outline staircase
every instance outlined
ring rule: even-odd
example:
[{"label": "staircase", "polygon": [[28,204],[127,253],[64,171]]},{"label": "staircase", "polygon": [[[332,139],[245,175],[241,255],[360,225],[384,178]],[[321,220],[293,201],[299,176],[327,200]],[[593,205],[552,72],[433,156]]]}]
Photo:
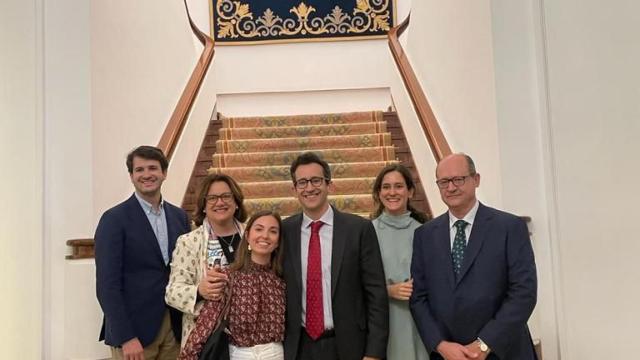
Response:
[{"label": "staircase", "polygon": [[245,205],[249,213],[271,208],[286,217],[300,211],[300,207],[292,192],[292,182],[289,172],[290,163],[300,154],[306,151],[313,151],[330,164],[335,190],[329,197],[330,202],[340,210],[368,217],[373,210],[371,191],[375,176],[384,166],[401,161],[413,171],[418,187],[413,203],[419,209],[428,210],[426,200],[395,113],[371,112],[357,112],[353,113],[233,118],[221,116],[220,120],[212,120],[206,135],[183,202],[183,209],[193,211],[195,204],[195,191],[200,180],[208,173],[227,173],[239,182],[245,196]]}]

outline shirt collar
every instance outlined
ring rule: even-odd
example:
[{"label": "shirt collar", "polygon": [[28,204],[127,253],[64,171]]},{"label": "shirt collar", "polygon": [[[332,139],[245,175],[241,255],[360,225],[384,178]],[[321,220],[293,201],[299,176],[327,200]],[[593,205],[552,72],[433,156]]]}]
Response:
[{"label": "shirt collar", "polygon": [[[332,207],[333,206],[329,206],[327,210],[325,212],[318,220],[323,222],[326,226],[327,225],[333,226],[333,222],[334,214]],[[303,212],[302,228],[304,228],[309,227],[314,220],[309,217]]]},{"label": "shirt collar", "polygon": [[449,220],[450,230],[454,225],[457,220],[462,220],[466,221],[469,225],[473,225],[474,220],[479,207],[479,202],[477,199],[474,205],[465,216],[461,219],[456,218],[449,210]]},{"label": "shirt collar", "polygon": [[145,214],[149,215],[151,213],[157,215],[163,211],[163,208],[164,200],[161,198],[159,205],[159,211],[157,212],[153,211],[153,206],[139,195],[138,192],[134,192],[134,193],[136,197],[143,209],[145,213]]}]

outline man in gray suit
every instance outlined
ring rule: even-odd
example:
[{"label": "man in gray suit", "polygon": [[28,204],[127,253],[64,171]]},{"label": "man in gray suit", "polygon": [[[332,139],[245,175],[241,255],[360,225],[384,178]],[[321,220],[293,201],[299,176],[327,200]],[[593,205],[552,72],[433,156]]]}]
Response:
[{"label": "man in gray suit", "polygon": [[315,154],[310,152],[301,155],[292,163],[290,170],[293,182],[293,190],[304,211],[286,219],[283,224],[284,236],[284,275],[287,287],[287,318],[284,349],[286,360],[325,360],[338,359],[345,360],[380,359],[385,358],[388,335],[388,300],[380,251],[375,231],[370,221],[356,215],[341,212],[329,205],[328,196],[333,187],[329,165]]}]

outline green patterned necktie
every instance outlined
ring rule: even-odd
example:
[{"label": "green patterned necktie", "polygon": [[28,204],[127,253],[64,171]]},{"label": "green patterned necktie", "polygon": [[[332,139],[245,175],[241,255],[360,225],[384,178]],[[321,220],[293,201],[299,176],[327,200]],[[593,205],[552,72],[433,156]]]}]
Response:
[{"label": "green patterned necktie", "polygon": [[455,236],[453,243],[452,250],[452,255],[453,267],[455,275],[457,280],[461,270],[464,258],[464,254],[466,246],[466,238],[465,227],[469,224],[463,220],[457,220],[454,224],[457,230]]}]

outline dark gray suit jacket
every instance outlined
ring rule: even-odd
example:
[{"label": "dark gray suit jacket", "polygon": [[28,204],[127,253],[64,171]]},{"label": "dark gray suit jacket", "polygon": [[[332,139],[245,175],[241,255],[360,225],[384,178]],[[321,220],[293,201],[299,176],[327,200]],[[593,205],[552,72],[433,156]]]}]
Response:
[{"label": "dark gray suit jacket", "polygon": [[[523,220],[516,216],[480,204],[478,209],[465,253],[460,278],[455,281],[451,256],[449,217],[446,213],[416,229],[411,271],[414,282],[414,290],[410,302],[411,311],[422,339],[428,351],[434,352],[437,345],[444,340],[467,344],[479,337],[493,349],[488,359],[517,360],[528,360],[537,358],[526,323],[536,305],[537,291],[537,279],[534,257],[527,227]],[[434,355],[432,359],[441,357]]]},{"label": "dark gray suit jacket", "polygon": [[[331,291],[334,326],[338,356],[342,360],[360,360],[366,355],[385,359],[388,335],[388,301],[381,255],[375,231],[370,221],[356,215],[339,212],[334,208],[334,224],[331,271]],[[297,355],[301,332],[302,302],[301,249],[300,231],[303,217],[301,213],[286,219],[283,224],[285,240],[284,267],[284,276],[287,288],[286,294],[287,302],[285,343],[285,360],[294,360]]]}]

